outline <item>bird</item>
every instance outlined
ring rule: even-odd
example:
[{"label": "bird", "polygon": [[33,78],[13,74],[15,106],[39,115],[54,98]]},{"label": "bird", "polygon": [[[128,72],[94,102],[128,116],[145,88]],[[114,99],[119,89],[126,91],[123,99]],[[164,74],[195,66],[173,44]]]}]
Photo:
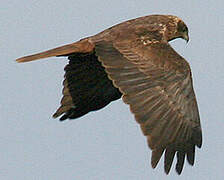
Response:
[{"label": "bird", "polygon": [[64,67],[65,72],[62,91],[63,95],[60,106],[53,115],[54,119],[60,117],[61,122],[67,119],[76,119],[92,111],[96,111],[106,106],[111,102],[122,98],[123,102],[128,105],[143,133],[147,140],[148,147],[152,150],[151,163],[152,168],[155,168],[164,154],[164,170],[166,174],[169,174],[174,158],[177,158],[175,170],[176,169],[177,174],[181,174],[184,164],[186,158],[189,165],[194,165],[195,157],[195,147],[201,148],[202,144],[202,132],[198,107],[195,93],[193,88],[192,75],[189,63],[170,46],[169,41],[179,38],[189,41],[188,28],[182,19],[173,15],[153,14],[126,21],[115,25],[92,36],[87,37],[70,44],[65,45],[39,53],[19,58],[16,61],[20,63],[56,56],[57,57],[63,56],[68,57],[69,63]]}]

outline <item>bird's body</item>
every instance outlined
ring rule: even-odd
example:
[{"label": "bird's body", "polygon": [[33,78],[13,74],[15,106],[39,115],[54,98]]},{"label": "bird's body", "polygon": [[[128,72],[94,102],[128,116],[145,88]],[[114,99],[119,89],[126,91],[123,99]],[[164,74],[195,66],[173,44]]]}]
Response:
[{"label": "bird's body", "polygon": [[186,60],[177,53],[168,43],[171,39],[182,38],[188,41],[188,29],[184,22],[176,16],[166,15],[151,15],[127,21],[112,27],[94,36],[86,38],[74,43],[33,55],[17,59],[18,62],[25,62],[48,57],[57,56],[68,56],[69,63],[65,68],[65,76],[63,94],[60,107],[53,116],[55,118],[62,115],[61,120],[77,118],[82,116],[89,112],[103,108],[112,101],[116,100],[122,97],[123,101],[128,104],[147,139],[149,147],[152,149],[152,168],[156,167],[157,163],[165,150],[165,160],[164,164],[165,172],[169,173],[175,153],[177,153],[177,159],[176,170],[180,175],[186,154],[188,162],[193,165],[194,161],[195,145],[201,148],[202,138],[198,109],[195,96],[193,89],[190,67]]}]

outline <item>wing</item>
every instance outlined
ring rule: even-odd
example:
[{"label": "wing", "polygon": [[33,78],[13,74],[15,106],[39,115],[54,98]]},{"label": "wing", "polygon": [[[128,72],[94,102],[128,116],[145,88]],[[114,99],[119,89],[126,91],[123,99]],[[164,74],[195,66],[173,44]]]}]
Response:
[{"label": "wing", "polygon": [[88,113],[88,112],[98,110],[104,107],[112,101],[119,99],[122,96],[119,90],[113,86],[112,81],[108,78],[104,68],[98,60],[94,52],[90,53],[85,53],[87,54],[81,53],[71,54],[68,56],[69,60],[69,64],[65,68],[65,78],[63,83],[64,87],[62,93],[63,93],[63,97],[61,101],[61,105],[53,116],[55,119],[63,114],[63,116],[59,119],[61,120],[78,118]]},{"label": "wing", "polygon": [[177,158],[176,171],[180,174],[183,167],[185,156],[186,154],[188,162],[192,165],[194,164],[195,146],[201,147],[202,141],[202,137],[198,109],[192,85],[191,73],[188,63],[180,56],[166,43],[153,43],[147,46],[140,42],[130,43],[113,43],[102,41],[95,44],[95,48],[96,54],[104,67],[109,77],[113,82],[115,86],[119,88],[123,95],[122,97],[124,102],[130,105],[130,109],[134,114],[136,120],[140,125],[144,135],[147,136],[148,145],[152,150],[152,155],[151,164],[154,169],[165,150],[165,160],[164,165],[165,171],[168,175],[176,152]]}]

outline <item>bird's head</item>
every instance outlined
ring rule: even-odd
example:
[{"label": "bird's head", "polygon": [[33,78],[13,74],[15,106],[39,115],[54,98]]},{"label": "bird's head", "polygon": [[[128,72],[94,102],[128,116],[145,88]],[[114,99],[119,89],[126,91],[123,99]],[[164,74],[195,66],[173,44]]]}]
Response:
[{"label": "bird's head", "polygon": [[[177,38],[181,38],[189,42],[188,29],[186,25],[179,17],[171,15],[151,15],[149,16],[143,17],[133,20],[132,19],[133,24],[130,24],[132,28],[135,24],[134,29],[139,36],[139,37],[146,36],[142,39],[147,39],[147,35],[149,39],[162,40],[167,41],[167,42]],[[123,27],[126,28],[126,26]]]},{"label": "bird's head", "polygon": [[167,21],[165,30],[165,34],[164,34],[167,41],[170,41],[177,38],[181,38],[187,41],[185,42],[188,42],[189,41],[188,28],[184,22],[179,18],[175,16],[168,15],[167,18],[168,16],[169,21]]}]

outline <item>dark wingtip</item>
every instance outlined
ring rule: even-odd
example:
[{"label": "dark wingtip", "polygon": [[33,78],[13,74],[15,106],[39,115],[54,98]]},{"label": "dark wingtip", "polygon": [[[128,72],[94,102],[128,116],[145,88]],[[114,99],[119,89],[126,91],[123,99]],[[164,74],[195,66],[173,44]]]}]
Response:
[{"label": "dark wingtip", "polygon": [[[67,119],[68,117],[68,115],[67,114],[63,115],[62,117],[60,117],[59,121],[63,121]],[[57,112],[55,113],[54,113],[52,117],[55,119],[59,117],[60,116]]]},{"label": "dark wingtip", "polygon": [[177,160],[176,167],[176,171],[178,174],[179,175],[180,175],[183,169],[185,157],[185,153],[183,152],[177,152]]},{"label": "dark wingtip", "polygon": [[162,149],[153,150],[152,153],[151,161],[151,165],[153,169],[156,168],[157,165],[164,151],[164,149],[160,148]]},{"label": "dark wingtip", "polygon": [[164,169],[166,174],[168,175],[170,171],[173,161],[175,154],[175,150],[172,148],[167,148],[165,153],[164,162]]},{"label": "dark wingtip", "polygon": [[178,175],[180,175],[182,171],[183,167],[182,168],[178,167],[180,168],[176,168],[176,171]]},{"label": "dark wingtip", "polygon": [[164,172],[165,170],[166,175],[168,175],[170,171],[170,167],[168,168],[164,167]]},{"label": "dark wingtip", "polygon": [[200,147],[201,149],[202,143],[202,132],[200,128],[199,128],[193,131],[193,141],[199,149]]},{"label": "dark wingtip", "polygon": [[183,169],[183,166],[176,166],[176,171],[178,175],[180,175]]},{"label": "dark wingtip", "polygon": [[59,120],[60,121],[65,121],[68,117],[68,115],[66,114],[62,116]]},{"label": "dark wingtip", "polygon": [[52,118],[56,119],[58,117],[57,113],[54,113],[52,116]]},{"label": "dark wingtip", "polygon": [[187,160],[189,164],[193,166],[194,165],[195,155],[195,145],[192,145],[189,149],[187,153]]}]

